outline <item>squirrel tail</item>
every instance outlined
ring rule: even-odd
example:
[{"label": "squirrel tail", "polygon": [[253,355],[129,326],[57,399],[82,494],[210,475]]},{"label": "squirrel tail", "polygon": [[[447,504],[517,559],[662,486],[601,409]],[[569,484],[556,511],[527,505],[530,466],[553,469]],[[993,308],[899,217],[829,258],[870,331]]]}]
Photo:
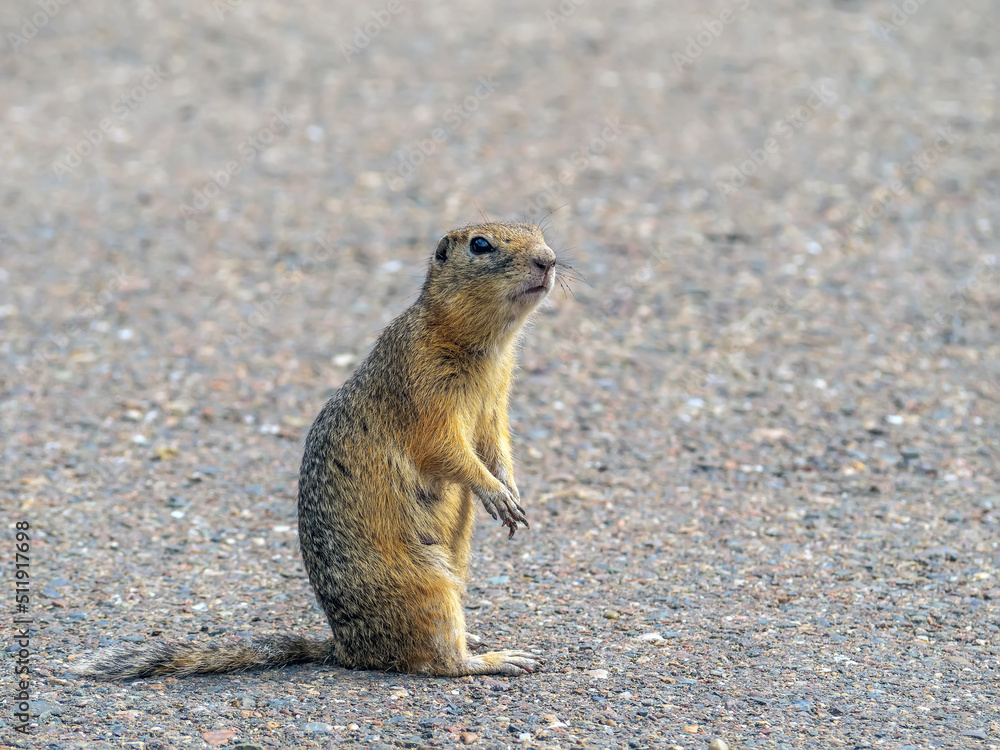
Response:
[{"label": "squirrel tail", "polygon": [[234,643],[198,645],[179,642],[159,642],[140,644],[124,644],[97,653],[72,667],[78,675],[104,679],[132,679],[162,675],[184,676],[193,674],[224,673],[263,667],[275,667],[297,663],[329,661],[331,654],[331,643],[289,635],[272,635]]}]

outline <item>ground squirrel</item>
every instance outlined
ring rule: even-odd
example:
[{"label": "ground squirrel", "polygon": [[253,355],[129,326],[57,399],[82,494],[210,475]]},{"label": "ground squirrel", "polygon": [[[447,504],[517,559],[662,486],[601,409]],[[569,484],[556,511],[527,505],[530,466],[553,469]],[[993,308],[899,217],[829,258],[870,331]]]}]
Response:
[{"label": "ground squirrel", "polygon": [[521,223],[492,222],[452,231],[437,244],[419,299],[383,331],[366,360],[320,411],[306,439],[299,481],[299,535],[305,569],[333,632],[325,642],[282,634],[230,644],[202,646],[168,642],[122,646],[96,654],[75,669],[81,674],[106,678],[221,672],[310,661],[329,661],[343,667],[448,676],[479,674],[520,674],[533,671],[539,658],[521,650],[471,654],[461,600],[467,575],[475,497],[514,534],[519,523],[528,526],[514,479],[508,419],[508,395],[515,365],[515,348],[525,320],[554,285],[556,257],[536,225]]}]

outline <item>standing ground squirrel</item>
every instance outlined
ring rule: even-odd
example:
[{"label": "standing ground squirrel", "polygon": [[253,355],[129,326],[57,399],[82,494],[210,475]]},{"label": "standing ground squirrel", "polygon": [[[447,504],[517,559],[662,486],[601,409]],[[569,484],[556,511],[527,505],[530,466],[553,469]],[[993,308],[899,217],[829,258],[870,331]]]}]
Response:
[{"label": "standing ground squirrel", "polygon": [[320,411],[306,439],[299,481],[299,533],[304,566],[333,632],[325,642],[292,635],[272,635],[232,644],[202,646],[168,642],[120,646],[94,655],[75,668],[79,674],[105,678],[134,678],[153,675],[208,673],[313,661],[329,661],[347,668],[384,670],[446,676],[526,673],[534,670],[539,658],[521,650],[470,654],[462,604],[474,515],[474,496],[514,534],[520,522],[528,526],[514,479],[508,419],[508,398],[519,335],[527,318],[554,286],[556,257],[536,225],[494,222],[451,231],[437,246],[419,299],[383,331],[366,360]]}]

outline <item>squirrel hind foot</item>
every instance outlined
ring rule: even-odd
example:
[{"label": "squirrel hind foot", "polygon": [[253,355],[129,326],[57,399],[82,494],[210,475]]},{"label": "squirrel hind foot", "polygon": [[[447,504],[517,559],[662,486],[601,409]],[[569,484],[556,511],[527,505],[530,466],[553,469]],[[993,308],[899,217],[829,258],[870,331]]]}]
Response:
[{"label": "squirrel hind foot", "polygon": [[498,674],[512,676],[518,676],[532,673],[540,666],[541,659],[537,656],[527,652],[512,650],[505,650],[486,653],[481,655],[469,656],[460,667],[460,675],[477,675]]}]

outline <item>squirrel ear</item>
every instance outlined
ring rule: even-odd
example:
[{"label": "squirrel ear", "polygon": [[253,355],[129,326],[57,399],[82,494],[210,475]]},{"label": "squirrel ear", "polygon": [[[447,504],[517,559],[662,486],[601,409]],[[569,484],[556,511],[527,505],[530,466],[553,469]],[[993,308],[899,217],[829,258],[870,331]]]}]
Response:
[{"label": "squirrel ear", "polygon": [[440,240],[435,253],[435,260],[442,264],[447,259],[447,253],[451,243],[449,237],[445,237]]}]

